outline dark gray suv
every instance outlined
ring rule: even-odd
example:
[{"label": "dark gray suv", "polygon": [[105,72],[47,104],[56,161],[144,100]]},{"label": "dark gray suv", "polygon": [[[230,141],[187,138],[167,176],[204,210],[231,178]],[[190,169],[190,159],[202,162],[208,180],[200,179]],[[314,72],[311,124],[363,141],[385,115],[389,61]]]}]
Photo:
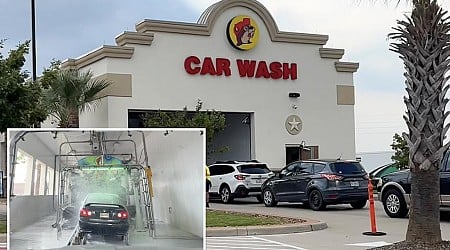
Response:
[{"label": "dark gray suv", "polygon": [[359,162],[355,161],[331,160],[306,160],[291,163],[282,169],[280,173],[264,182],[262,186],[262,195],[265,206],[274,206],[279,202],[301,202],[315,210],[322,210],[329,204],[343,204],[348,203],[354,208],[359,209],[365,207],[368,197],[368,175]]}]

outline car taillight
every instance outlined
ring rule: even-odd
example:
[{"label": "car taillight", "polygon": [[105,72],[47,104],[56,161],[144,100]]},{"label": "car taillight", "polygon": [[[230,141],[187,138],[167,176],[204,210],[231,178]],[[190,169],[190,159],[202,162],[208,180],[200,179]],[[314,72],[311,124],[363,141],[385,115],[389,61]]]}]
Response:
[{"label": "car taillight", "polygon": [[238,175],[234,175],[234,178],[238,180],[245,180],[246,176],[240,174]]},{"label": "car taillight", "polygon": [[91,211],[88,209],[84,208],[80,210],[80,217],[88,217],[92,216],[92,211]]},{"label": "car taillight", "polygon": [[123,219],[127,219],[128,217],[128,212],[126,211],[120,211],[117,215],[118,218]]},{"label": "car taillight", "polygon": [[343,178],[342,176],[331,174],[322,174],[319,176],[326,178],[326,179],[331,181],[342,180]]}]

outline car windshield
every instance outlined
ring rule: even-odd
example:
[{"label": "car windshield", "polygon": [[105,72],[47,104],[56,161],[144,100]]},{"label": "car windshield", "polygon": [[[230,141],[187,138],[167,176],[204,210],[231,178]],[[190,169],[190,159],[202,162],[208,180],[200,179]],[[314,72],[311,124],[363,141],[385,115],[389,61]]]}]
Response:
[{"label": "car windshield", "polygon": [[381,177],[391,173],[399,171],[399,170],[396,165],[391,165],[378,172],[375,176],[377,177]]},{"label": "car windshield", "polygon": [[355,162],[335,162],[337,163],[332,163],[330,164],[331,168],[332,171],[338,174],[358,174],[365,173],[365,171],[361,165],[359,163]]},{"label": "car windshield", "polygon": [[249,174],[265,174],[270,172],[270,171],[266,164],[244,164],[246,165],[241,165],[236,168],[240,171],[238,172]]}]

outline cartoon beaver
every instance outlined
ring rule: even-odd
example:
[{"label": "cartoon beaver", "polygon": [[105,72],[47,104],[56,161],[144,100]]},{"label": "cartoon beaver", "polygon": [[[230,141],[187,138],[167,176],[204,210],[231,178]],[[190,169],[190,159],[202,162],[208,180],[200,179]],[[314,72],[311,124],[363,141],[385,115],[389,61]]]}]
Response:
[{"label": "cartoon beaver", "polygon": [[240,22],[236,23],[234,26],[234,31],[237,41],[236,47],[237,46],[239,46],[243,44],[250,44],[255,32],[255,27],[251,25],[250,20],[250,18],[242,18],[244,19]]}]

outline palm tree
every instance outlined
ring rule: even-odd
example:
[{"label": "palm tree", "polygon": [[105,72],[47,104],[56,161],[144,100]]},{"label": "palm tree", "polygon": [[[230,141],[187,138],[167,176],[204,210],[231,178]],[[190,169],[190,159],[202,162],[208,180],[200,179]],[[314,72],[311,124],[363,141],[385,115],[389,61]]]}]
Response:
[{"label": "palm tree", "polygon": [[439,174],[440,162],[444,153],[449,147],[448,143],[444,145],[444,141],[449,125],[445,125],[445,120],[449,113],[444,111],[448,100],[445,96],[448,89],[446,73],[449,69],[450,41],[450,26],[448,14],[438,4],[436,0],[412,0],[413,9],[410,17],[403,21],[397,21],[398,26],[394,28],[394,33],[390,34],[390,38],[396,40],[391,45],[391,50],[399,54],[403,62],[406,72],[404,72],[407,95],[404,99],[407,109],[405,117],[409,132],[403,134],[409,148],[409,167],[411,171],[411,201],[409,222],[406,237],[406,243],[422,244],[422,245],[442,242],[440,227],[439,196]]},{"label": "palm tree", "polygon": [[88,110],[93,109],[98,99],[98,93],[103,90],[111,84],[108,80],[103,80],[93,79],[93,74],[89,71],[84,73],[71,69],[69,70],[57,70],[54,76],[47,83],[49,86],[45,93],[47,106],[52,114],[59,122],[58,126],[66,128],[79,128],[79,113]]}]

